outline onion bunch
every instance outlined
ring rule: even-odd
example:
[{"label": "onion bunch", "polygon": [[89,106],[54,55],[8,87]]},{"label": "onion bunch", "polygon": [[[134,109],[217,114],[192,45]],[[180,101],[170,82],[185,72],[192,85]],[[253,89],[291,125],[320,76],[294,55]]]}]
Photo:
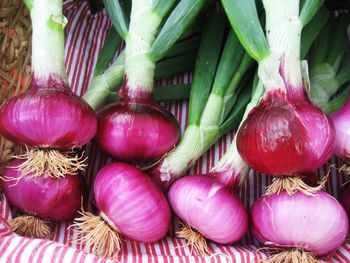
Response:
[{"label": "onion bunch", "polygon": [[58,0],[52,1],[35,0],[31,1],[25,1],[30,11],[32,23],[32,74],[30,86],[28,90],[8,100],[0,109],[0,134],[18,145],[27,147],[27,152],[22,156],[26,161],[19,166],[24,175],[29,174],[35,177],[45,173],[55,177],[62,177],[66,174],[73,174],[84,167],[84,163],[79,154],[74,153],[74,149],[80,148],[95,136],[97,125],[96,115],[90,106],[70,90],[65,69],[64,52],[64,30],[67,20],[62,14],[62,1]]},{"label": "onion bunch", "polygon": [[[270,258],[267,262],[318,262],[315,256],[328,255],[344,242],[348,226],[348,218],[343,208],[334,198],[319,190],[322,186],[312,188],[301,181],[300,174],[311,172],[325,163],[334,151],[334,127],[332,121],[321,109],[311,102],[307,93],[309,86],[306,62],[300,61],[300,43],[301,29],[309,22],[323,2],[310,0],[304,2],[299,11],[299,0],[286,1],[264,0],[263,3],[266,14],[266,38],[260,25],[254,1],[230,1],[222,0],[223,6],[236,33],[242,44],[250,55],[259,62],[258,76],[264,87],[265,93],[256,107],[250,111],[237,136],[237,148],[243,160],[251,167],[261,172],[276,176],[273,183],[262,198],[255,203],[252,209],[253,230],[256,236],[264,245],[271,247],[280,247],[282,252]],[[243,6],[246,11],[244,14],[236,11]],[[334,215],[333,220],[329,220],[329,214]]]}]

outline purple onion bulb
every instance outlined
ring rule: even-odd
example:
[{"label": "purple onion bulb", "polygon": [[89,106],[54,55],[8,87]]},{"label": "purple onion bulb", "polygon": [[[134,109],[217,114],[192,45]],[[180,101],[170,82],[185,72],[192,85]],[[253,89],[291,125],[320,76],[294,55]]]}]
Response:
[{"label": "purple onion bulb", "polygon": [[[44,219],[56,221],[61,221],[69,219],[75,216],[81,205],[81,200],[83,193],[83,186],[81,176],[68,174],[64,177],[57,179],[45,174],[45,175],[37,177],[31,177],[31,174],[27,174],[17,181],[15,180],[2,180],[1,184],[4,194],[11,204],[28,214],[38,216]],[[14,167],[18,166],[25,161],[21,159],[17,159],[10,163],[3,175],[4,178],[20,178],[23,174]]]},{"label": "purple onion bulb", "polygon": [[234,243],[243,237],[248,228],[248,218],[246,210],[240,200],[237,198],[232,189],[222,184],[216,180],[214,176],[210,175],[190,175],[182,178],[176,181],[170,188],[168,198],[172,208],[177,215],[186,223],[193,227],[205,237],[216,242],[224,244]]},{"label": "purple onion bulb", "polygon": [[103,167],[98,173],[94,185],[94,191],[96,203],[103,218],[113,223],[118,232],[131,239],[142,242],[152,242],[161,239],[166,233],[170,225],[171,213],[166,198],[159,188],[142,172],[138,169],[130,165],[122,163],[113,163]]},{"label": "purple onion bulb", "polygon": [[309,251],[315,256],[322,256],[332,253],[344,243],[348,230],[348,217],[344,209],[336,199],[324,191],[319,190],[312,196],[297,192],[291,196],[286,193],[286,191],[281,191],[280,193],[262,197],[256,201],[251,210],[252,226],[253,233],[264,246],[288,248],[300,248]]}]

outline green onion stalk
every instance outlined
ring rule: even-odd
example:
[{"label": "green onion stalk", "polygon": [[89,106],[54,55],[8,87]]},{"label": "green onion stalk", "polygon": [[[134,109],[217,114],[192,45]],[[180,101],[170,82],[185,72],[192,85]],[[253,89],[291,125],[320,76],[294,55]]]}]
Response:
[{"label": "green onion stalk", "polygon": [[[186,1],[180,2],[167,18],[165,23],[161,25],[161,33],[158,34],[152,48],[148,52],[148,56],[156,63],[154,73],[154,79],[159,79],[175,75],[193,70],[195,59],[197,53],[201,30],[195,20],[204,8],[206,1]],[[110,30],[105,41],[97,62],[94,74],[88,89],[83,98],[93,109],[98,110],[111,101],[115,101],[119,100],[117,92],[122,85],[124,75],[125,59],[125,51],[122,51],[109,68],[108,66],[120,46],[121,41],[126,39],[128,32],[128,16],[124,10],[129,10],[127,4],[131,1],[126,1],[126,7],[120,5],[118,1],[105,0],[105,6],[113,25]],[[157,100],[179,100],[184,98],[188,98],[188,85],[176,86],[176,92],[172,91],[173,86],[166,86],[165,89],[157,87],[154,91],[154,98]],[[166,10],[161,10],[162,6],[159,6],[159,12],[165,12],[162,16],[166,15]],[[171,95],[166,96],[168,90]],[[189,10],[192,12],[185,12]]]},{"label": "green onion stalk", "polygon": [[186,0],[179,2],[169,15],[161,29],[159,29],[163,19],[172,7],[175,1],[156,0],[152,1],[138,1],[134,0],[132,6],[128,29],[124,26],[123,15],[119,17],[117,30],[125,41],[125,64],[123,85],[119,91],[119,102],[109,105],[98,112],[98,130],[95,141],[99,148],[118,160],[140,166],[156,160],[175,147],[180,138],[180,129],[177,120],[167,111],[156,104],[153,98],[153,89],[155,65],[169,50],[187,29],[199,12],[205,6],[205,1]]},{"label": "green onion stalk", "polygon": [[209,147],[215,143],[221,136],[229,131],[238,124],[241,118],[245,107],[249,100],[251,92],[249,88],[246,88],[249,77],[249,70],[253,64],[253,60],[244,51],[233,31],[230,31],[226,37],[225,30],[225,21],[222,15],[217,14],[215,10],[212,14],[205,27],[202,38],[195,68],[189,103],[188,123],[185,131],[178,146],[148,170],[148,174],[161,187],[165,190],[176,180],[185,174],[188,169],[193,166],[197,159],[207,151]]},{"label": "green onion stalk", "polygon": [[[312,20],[324,1],[313,0],[297,1],[262,0],[266,16],[265,32],[261,27],[254,0],[238,0],[234,1],[222,0],[225,11],[238,38],[248,53],[259,63],[258,76],[265,90],[257,106],[252,109],[238,131],[236,144],[238,152],[247,165],[257,171],[274,176],[273,182],[262,197],[256,201],[251,210],[252,230],[259,241],[266,246],[280,248],[280,253],[272,256],[266,261],[270,263],[287,262],[303,262],[314,263],[319,262],[316,258],[333,252],[344,241],[347,223],[341,208],[330,196],[321,190],[322,185],[312,188],[301,180],[301,174],[313,171],[323,165],[333,155],[334,145],[334,126],[329,117],[316,105],[311,102],[306,91],[310,82],[307,73],[307,61],[301,61],[301,41],[302,29]],[[334,220],[334,230],[316,226],[313,222],[328,222],[324,210],[332,211],[332,203],[340,216]],[[329,196],[323,200],[322,209],[309,214],[310,210],[317,206],[318,198],[323,195]],[[307,227],[300,225],[300,221],[308,223]]]},{"label": "green onion stalk", "polygon": [[337,17],[331,17],[326,25],[318,36],[315,42],[311,47],[308,58],[310,67],[311,97],[312,101],[324,110],[327,114],[331,114],[340,108],[345,102],[349,92],[349,88],[341,89],[350,79],[350,56],[346,49],[349,47],[349,41],[347,37],[347,30],[349,17],[348,14],[341,14]]},{"label": "green onion stalk", "polygon": [[[260,25],[254,1],[236,1],[232,2],[224,0],[222,2],[232,26],[245,49],[259,63],[258,76],[264,87],[265,93],[257,107],[253,109],[237,135],[237,148],[242,158],[252,168],[260,172],[276,176],[267,193],[272,194],[283,189],[291,194],[298,190],[308,193],[312,192],[311,188],[305,184],[298,175],[312,171],[323,165],[330,157],[333,151],[334,128],[330,120],[322,110],[310,102],[305,91],[304,83],[309,83],[302,77],[305,76],[306,61],[301,62],[301,40],[302,30],[312,19],[322,5],[323,1],[304,0],[300,5],[298,0],[285,1],[265,0],[263,3],[266,15],[266,36]],[[237,11],[240,5],[244,5],[247,12],[243,14]]]}]

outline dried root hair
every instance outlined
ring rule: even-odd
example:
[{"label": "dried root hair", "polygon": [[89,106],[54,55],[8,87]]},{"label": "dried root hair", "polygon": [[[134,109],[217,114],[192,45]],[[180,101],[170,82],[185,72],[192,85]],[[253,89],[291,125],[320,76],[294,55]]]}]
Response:
[{"label": "dried root hair", "polygon": [[31,178],[39,177],[44,174],[54,178],[61,178],[68,174],[72,175],[77,174],[79,170],[84,170],[87,165],[85,161],[87,158],[83,159],[83,154],[80,156],[74,152],[74,149],[70,150],[61,152],[55,149],[39,149],[29,150],[27,147],[27,151],[23,154],[14,157],[20,159],[25,159],[27,160],[17,166],[11,167],[19,170],[23,174],[19,177],[5,177],[2,179],[9,181],[18,181],[26,175],[30,174]]},{"label": "dried root hair", "polygon": [[82,210],[80,218],[75,218],[74,223],[69,227],[78,227],[77,234],[81,234],[81,237],[75,240],[79,242],[85,243],[84,249],[91,249],[92,253],[100,257],[103,257],[109,259],[115,259],[121,248],[121,238],[118,232],[118,230],[110,220],[101,212],[99,216],[97,216],[89,212]]},{"label": "dried root hair", "polygon": [[33,238],[46,239],[50,238],[52,231],[50,224],[51,222],[47,220],[42,219],[35,216],[29,215],[24,215],[12,219],[8,222],[10,226],[12,231],[22,236]]},{"label": "dried root hair", "polygon": [[345,172],[345,174],[349,175],[350,173],[350,167],[349,163],[346,163],[342,165],[339,169],[340,172]]},{"label": "dried root hair", "polygon": [[181,222],[182,228],[180,231],[176,232],[178,237],[180,238],[184,238],[186,241],[186,245],[182,246],[185,247],[190,247],[190,251],[192,255],[193,251],[194,250],[198,255],[205,256],[209,256],[210,253],[208,245],[204,236],[199,232],[193,229],[189,224],[185,224]]},{"label": "dried root hair", "polygon": [[262,260],[259,262],[266,263],[320,263],[320,262],[311,252],[298,248],[289,249],[287,250],[277,248],[279,249],[275,249],[276,251],[283,250],[283,251],[272,256],[266,260]]},{"label": "dried root hair", "polygon": [[268,186],[264,195],[267,196],[271,195],[276,193],[277,195],[283,190],[284,190],[290,195],[292,195],[299,191],[306,195],[313,196],[314,196],[315,192],[321,190],[327,181],[328,178],[334,165],[330,165],[327,173],[323,178],[322,180],[318,182],[318,186],[312,187],[307,184],[298,176],[293,176],[277,177],[273,178],[272,185]]}]

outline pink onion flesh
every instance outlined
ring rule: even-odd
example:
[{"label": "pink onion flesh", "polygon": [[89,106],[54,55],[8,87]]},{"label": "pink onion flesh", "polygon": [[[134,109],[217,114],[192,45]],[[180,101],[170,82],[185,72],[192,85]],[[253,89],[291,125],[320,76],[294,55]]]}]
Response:
[{"label": "pink onion flesh", "polygon": [[291,196],[286,193],[286,191],[281,191],[278,195],[264,196],[257,200],[253,206],[251,212],[253,233],[263,245],[271,247],[293,248],[295,247],[304,249],[310,251],[313,255],[318,256],[326,255],[333,252],[344,243],[348,230],[348,217],[344,209],[336,199],[322,190],[315,192],[315,196],[311,196],[298,192]]},{"label": "pink onion flesh", "polygon": [[226,244],[235,242],[242,238],[248,228],[248,218],[246,210],[241,202],[230,188],[219,182],[214,176],[210,175],[193,175],[184,177],[176,181],[170,188],[168,198],[172,208],[177,215],[185,222],[196,229],[204,236],[209,239],[219,243]]},{"label": "pink onion flesh", "polygon": [[[2,188],[5,195],[11,204],[23,211],[32,215],[35,215],[47,220],[60,221],[69,219],[75,216],[81,205],[81,200],[83,193],[83,186],[81,176],[68,174],[64,177],[59,179],[51,177],[47,175],[32,178],[30,173],[18,181],[10,180],[8,181],[2,180]],[[21,159],[17,159],[9,164],[9,167],[4,171],[3,177],[8,178],[18,178],[22,176],[21,172],[14,168],[25,161]]]},{"label": "pink onion flesh", "polygon": [[100,170],[97,175],[94,186],[94,191],[96,203],[99,209],[114,225],[121,234],[134,240],[144,242],[152,242],[161,239],[166,233],[170,225],[171,213],[166,198],[159,188],[142,172],[138,169],[128,164],[118,162],[107,165]]}]

